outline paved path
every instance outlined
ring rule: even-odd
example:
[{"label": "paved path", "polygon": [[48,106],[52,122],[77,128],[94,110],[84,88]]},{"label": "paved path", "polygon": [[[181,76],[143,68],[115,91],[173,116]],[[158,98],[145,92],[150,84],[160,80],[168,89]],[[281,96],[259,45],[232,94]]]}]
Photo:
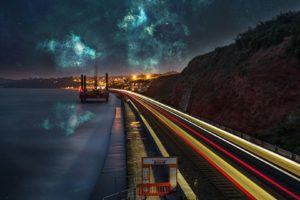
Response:
[{"label": "paved path", "polygon": [[96,186],[92,195],[91,199],[96,200],[102,199],[103,197],[114,194],[126,189],[127,184],[126,173],[127,175],[126,166],[126,159],[125,144],[124,125],[122,111],[120,105],[116,106],[115,117],[113,124],[111,132],[111,136],[109,149],[104,166],[98,179]]}]

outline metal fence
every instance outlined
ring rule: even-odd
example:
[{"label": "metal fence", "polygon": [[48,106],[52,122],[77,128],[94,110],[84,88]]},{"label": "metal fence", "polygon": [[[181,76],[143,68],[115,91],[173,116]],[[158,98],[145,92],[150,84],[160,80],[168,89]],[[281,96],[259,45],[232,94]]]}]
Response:
[{"label": "metal fence", "polygon": [[101,199],[104,200],[136,200],[141,199],[137,197],[136,192],[136,188],[130,188],[132,189],[128,189],[112,194],[107,196]]},{"label": "metal fence", "polygon": [[300,163],[300,155],[298,155],[283,149],[275,145],[273,145],[258,139],[251,136],[247,134],[237,131],[234,130],[218,124],[212,121],[198,117],[193,115],[193,117],[208,123],[217,127],[223,130],[233,134],[244,139],[253,143],[264,148],[281,155],[294,161],[298,163]]}]

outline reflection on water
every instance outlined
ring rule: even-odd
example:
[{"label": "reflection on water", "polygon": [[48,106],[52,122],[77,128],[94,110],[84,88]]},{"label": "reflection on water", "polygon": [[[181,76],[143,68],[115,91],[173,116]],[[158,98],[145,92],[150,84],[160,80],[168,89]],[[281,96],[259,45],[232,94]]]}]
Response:
[{"label": "reflection on water", "polygon": [[77,91],[44,89],[0,89],[0,152],[1,156],[0,163],[0,199],[21,200],[77,200],[88,199],[104,164],[108,147],[110,140],[110,132],[114,117],[116,102],[119,106],[120,101],[112,94],[108,103],[93,103],[81,104],[78,100],[78,96]]},{"label": "reflection on water", "polygon": [[82,105],[80,105],[72,103],[62,103],[58,102],[53,106],[51,110],[52,112],[49,117],[43,120],[41,124],[43,129],[48,131],[49,130],[56,128],[62,130],[65,135],[70,135],[74,134],[77,127],[82,124],[92,119],[95,115],[95,114],[89,111],[83,111],[80,106]]}]

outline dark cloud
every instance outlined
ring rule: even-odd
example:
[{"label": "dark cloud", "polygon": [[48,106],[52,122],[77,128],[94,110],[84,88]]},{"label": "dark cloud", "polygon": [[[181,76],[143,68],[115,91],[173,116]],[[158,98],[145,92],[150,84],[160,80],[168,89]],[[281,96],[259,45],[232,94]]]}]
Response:
[{"label": "dark cloud", "polygon": [[[171,69],[182,69],[192,57],[213,49],[218,46],[232,42],[236,35],[259,22],[270,18],[282,12],[300,9],[300,4],[299,0],[165,0],[42,0],[13,0],[2,2],[0,8],[0,25],[1,29],[0,42],[0,68],[2,76],[49,76],[75,74],[81,71],[91,71],[94,57],[90,54],[94,50],[98,50],[97,58],[102,70],[117,74],[135,71],[165,71]],[[78,37],[77,42],[71,38]]]}]

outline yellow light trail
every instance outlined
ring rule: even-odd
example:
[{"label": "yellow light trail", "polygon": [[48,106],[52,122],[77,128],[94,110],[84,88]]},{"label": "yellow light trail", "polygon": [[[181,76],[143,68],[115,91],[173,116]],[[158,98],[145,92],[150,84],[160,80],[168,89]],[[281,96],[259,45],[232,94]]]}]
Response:
[{"label": "yellow light trail", "polygon": [[[159,139],[156,134],[147,121],[144,117],[140,112],[139,110],[131,100],[132,105],[138,113],[142,120],[148,130],[150,134],[157,146],[162,156],[166,157],[170,157],[169,153],[167,151]],[[178,183],[183,191],[185,195],[185,197],[189,200],[193,200],[197,199],[197,198],[195,194],[183,176],[179,169],[178,170],[177,176],[178,180]]]},{"label": "yellow light trail", "polygon": [[[194,126],[197,127],[227,143],[258,160],[287,175],[293,179],[299,182],[299,174],[300,166],[299,164],[280,155],[270,151],[252,143],[220,129],[202,121],[163,104],[152,99],[136,93],[124,90],[114,90],[112,91],[120,92],[126,95],[141,99],[139,100],[144,102],[157,108],[154,108],[162,111],[158,111],[167,116],[175,122],[188,129],[200,137],[204,137],[196,131],[192,129],[187,125],[179,121],[170,115],[168,114],[172,113],[172,115],[177,117]],[[278,188],[279,190],[296,199],[300,198],[297,194],[281,185],[280,184],[245,162],[223,149],[219,145],[218,149],[222,151],[239,163],[259,176]],[[212,127],[215,132],[210,129],[201,126],[202,123],[208,126],[208,127]],[[218,131],[227,135],[229,139],[222,137]],[[247,146],[248,145],[252,147],[255,151],[248,150]],[[234,142],[235,140],[230,140],[230,137],[236,139],[236,143]],[[274,162],[274,159],[278,160],[281,162]],[[245,142],[247,145],[244,146],[243,146]],[[264,157],[260,155],[265,154]],[[279,163],[278,165],[273,163]],[[270,154],[270,157],[267,156]],[[211,144],[215,146],[215,144]],[[272,157],[274,158],[272,161]]]},{"label": "yellow light trail", "polygon": [[255,183],[250,179],[244,175],[231,165],[224,160],[202,144],[201,143],[170,120],[155,110],[144,103],[140,101],[139,101],[145,108],[151,112],[162,122],[171,129],[175,133],[179,136],[192,147],[203,153],[207,158],[221,169],[239,185],[247,192],[256,199],[275,199],[272,195],[267,192],[262,188]]},{"label": "yellow light trail", "polygon": [[[293,161],[271,151],[261,147],[248,141],[244,139],[234,135],[214,126],[198,119],[194,117],[188,115],[177,110],[145,96],[128,91],[122,90],[118,91],[124,92],[128,94],[134,95],[145,100],[155,104],[164,109],[170,112],[180,116],[186,120],[191,122],[201,127],[209,132],[211,132],[225,139],[234,144],[239,146],[252,153],[280,167],[288,172],[294,174],[299,177],[300,175],[300,165]],[[290,176],[298,180],[298,178],[290,174]]]}]

